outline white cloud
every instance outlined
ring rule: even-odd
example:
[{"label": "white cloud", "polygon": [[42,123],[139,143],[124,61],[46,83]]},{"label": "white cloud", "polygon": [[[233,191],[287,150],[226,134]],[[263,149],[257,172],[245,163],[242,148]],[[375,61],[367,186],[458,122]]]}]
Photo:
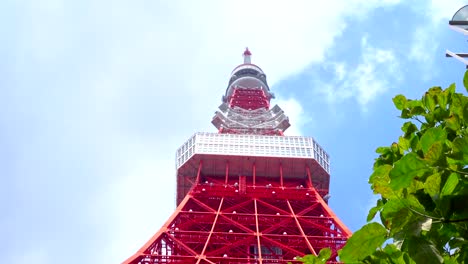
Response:
[{"label": "white cloud", "polygon": [[95,224],[101,226],[107,235],[106,244],[102,245],[101,252],[96,263],[120,263],[140,248],[163,224],[175,208],[175,181],[174,160],[166,158],[164,154],[159,152],[155,149],[151,151],[143,145],[135,145],[131,144],[122,157],[122,164],[117,165],[122,169],[114,175],[115,179],[102,189],[94,204],[90,205],[89,212],[89,217],[95,219]]},{"label": "white cloud", "polygon": [[282,99],[277,100],[276,104],[280,106],[288,117],[291,125],[285,132],[285,135],[294,136],[298,136],[303,135],[302,131],[304,124],[308,123],[311,120],[304,115],[304,111],[300,103],[296,99],[292,98]]},{"label": "white cloud", "polygon": [[412,41],[411,46],[409,52],[409,59],[417,62],[422,71],[421,72],[421,76],[423,80],[428,80],[435,75],[435,60],[438,56],[437,55],[437,51],[439,44],[436,34],[430,34],[427,32],[434,32],[435,27],[431,26],[421,26],[415,30],[412,37]]},{"label": "white cloud", "polygon": [[325,67],[332,69],[333,79],[325,83],[323,80],[316,80],[315,85],[317,92],[325,94],[328,102],[332,104],[339,103],[345,100],[352,99],[356,100],[360,105],[362,110],[366,111],[369,103],[373,101],[377,96],[385,92],[390,86],[392,81],[397,81],[401,80],[401,72],[399,63],[392,50],[376,48],[368,43],[367,37],[363,37],[361,43],[361,56],[359,62],[356,66],[348,66],[348,64],[343,62],[328,62]]}]

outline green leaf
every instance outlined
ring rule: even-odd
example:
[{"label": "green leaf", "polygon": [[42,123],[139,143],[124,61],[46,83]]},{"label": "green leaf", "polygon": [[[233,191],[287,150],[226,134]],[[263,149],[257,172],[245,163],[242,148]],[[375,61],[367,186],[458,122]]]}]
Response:
[{"label": "green leaf", "polygon": [[422,237],[416,237],[412,236],[404,242],[407,243],[408,251],[409,255],[418,263],[433,264],[438,264],[443,262],[443,259],[434,244],[430,241],[429,241]]},{"label": "green leaf", "polygon": [[407,99],[406,107],[411,108],[417,107],[418,106],[423,107],[423,103],[419,100],[413,100],[409,99],[408,101]]},{"label": "green leaf", "polygon": [[435,173],[427,177],[427,178],[424,184],[424,189],[426,193],[430,195],[433,199],[434,201],[437,197],[435,196],[437,196],[440,190],[441,176],[439,173]]},{"label": "green leaf", "polygon": [[465,165],[468,163],[468,138],[466,137],[457,137],[453,142],[452,146],[453,150],[453,154],[451,158],[462,161]]},{"label": "green leaf", "polygon": [[402,110],[407,106],[405,106],[407,101],[406,97],[400,94],[393,98],[393,101],[395,106],[398,110]]},{"label": "green leaf", "polygon": [[464,88],[465,86],[466,91],[468,91],[468,71],[466,71],[464,75],[463,82]]},{"label": "green leaf", "polygon": [[440,141],[444,142],[447,137],[447,133],[443,128],[439,127],[435,127],[427,130],[422,136],[420,140],[421,147],[423,151],[424,154],[426,154],[430,147],[435,143],[439,141]]},{"label": "green leaf", "polygon": [[413,214],[410,210],[404,207],[400,209],[397,213],[393,215],[391,222],[390,235],[392,235],[404,229],[407,224],[409,223],[412,218]]},{"label": "green leaf", "polygon": [[403,151],[408,151],[411,145],[410,146],[410,141],[404,137],[400,136],[399,139],[399,140],[398,144]]},{"label": "green leaf", "polygon": [[457,93],[456,93],[452,95],[452,103],[450,107],[450,111],[452,111],[452,112],[460,117],[463,117],[464,107],[466,101],[466,97],[464,95]]},{"label": "green leaf", "polygon": [[369,210],[369,212],[367,218],[367,222],[368,222],[375,218],[376,213],[382,208],[383,204],[382,200],[380,199],[378,200],[377,201],[377,205]]},{"label": "green leaf", "polygon": [[418,148],[419,141],[419,137],[417,135],[413,135],[410,139],[410,144],[412,149],[415,150]]},{"label": "green leaf", "polygon": [[436,105],[436,101],[435,101],[433,96],[428,92],[427,91],[424,97],[423,96],[423,101],[425,106],[429,111],[433,111],[434,110]]},{"label": "green leaf", "polygon": [[322,249],[321,249],[317,257],[318,257],[319,262],[317,263],[326,263],[329,259],[331,256],[332,252],[330,248],[324,248]]},{"label": "green leaf", "polygon": [[373,222],[365,225],[359,230],[354,233],[348,240],[346,244],[339,252],[340,261],[347,263],[354,263],[358,261],[362,260],[372,253],[386,241],[387,237],[387,231],[382,225],[378,223]]},{"label": "green leaf", "polygon": [[428,163],[432,165],[438,162],[443,152],[443,143],[440,141],[438,141],[431,145],[429,149],[425,155],[425,160],[429,162]]},{"label": "green leaf", "polygon": [[410,114],[413,115],[421,115],[427,112],[426,111],[422,106],[416,106],[410,110]]},{"label": "green leaf", "polygon": [[460,124],[459,119],[457,115],[453,115],[446,119],[446,127],[447,127],[454,131],[458,131],[460,128]]},{"label": "green leaf", "polygon": [[456,187],[459,181],[458,176],[459,175],[455,173],[451,173],[448,178],[443,187],[441,191],[441,196],[450,195],[452,194]]},{"label": "green leaf", "polygon": [[439,106],[443,109],[446,109],[447,107],[448,100],[452,93],[454,93],[451,91],[455,91],[455,84],[453,84],[447,88],[442,92],[438,94],[437,93],[437,98]]},{"label": "green leaf", "polygon": [[376,149],[376,153],[381,154],[385,154],[389,152],[390,152],[390,148],[388,147],[379,147]]},{"label": "green leaf", "polygon": [[332,252],[330,248],[322,248],[317,256],[310,254],[298,259],[299,260],[304,263],[307,264],[324,264],[328,261],[331,256]]},{"label": "green leaf", "polygon": [[416,126],[417,125],[415,125],[411,122],[405,122],[402,127],[401,129],[404,133],[405,131],[405,137],[406,137],[418,130]]},{"label": "green leaf", "polygon": [[405,207],[403,203],[402,203],[400,199],[389,199],[382,208],[380,212],[380,215],[381,221],[387,229],[391,229],[393,225],[393,219],[396,214]]},{"label": "green leaf", "polygon": [[390,183],[389,172],[391,171],[392,167],[391,165],[386,164],[380,166],[376,168],[372,174],[369,179],[369,183],[373,186],[370,187],[374,190],[374,193],[379,193],[383,196],[381,197],[387,198],[394,197],[394,191],[390,188],[389,183]]},{"label": "green leaf", "polygon": [[448,98],[448,95],[453,95],[451,94],[455,93],[456,88],[456,84],[454,83],[452,83],[449,87],[444,90],[444,94],[445,92]]},{"label": "green leaf", "polygon": [[407,119],[411,117],[410,113],[408,109],[403,109],[401,113],[401,116],[400,117],[404,119]]},{"label": "green leaf", "polygon": [[417,176],[421,176],[428,171],[428,169],[425,162],[418,157],[416,153],[411,152],[404,156],[399,160],[395,163],[393,168],[389,174],[391,181],[390,186],[394,191],[399,189],[408,187],[413,179]]},{"label": "green leaf", "polygon": [[431,112],[430,112],[425,115],[424,116],[426,120],[427,123],[432,126],[434,123],[434,114]]},{"label": "green leaf", "polygon": [[393,244],[387,244],[384,249],[384,252],[391,256],[394,255],[398,255],[398,256],[402,254],[400,250]]},{"label": "green leaf", "polygon": [[457,261],[456,256],[445,256],[443,257],[444,259],[443,263],[446,264],[458,264],[462,262]]},{"label": "green leaf", "polygon": [[440,122],[449,117],[450,113],[449,111],[438,107],[433,111],[436,121]]}]

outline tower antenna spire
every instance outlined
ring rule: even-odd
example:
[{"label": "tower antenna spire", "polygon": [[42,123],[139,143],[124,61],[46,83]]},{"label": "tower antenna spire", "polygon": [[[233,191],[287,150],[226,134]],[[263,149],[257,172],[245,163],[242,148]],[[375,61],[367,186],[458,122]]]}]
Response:
[{"label": "tower antenna spire", "polygon": [[249,49],[248,48],[247,46],[243,54],[244,60],[244,64],[251,64],[251,55],[252,55]]}]

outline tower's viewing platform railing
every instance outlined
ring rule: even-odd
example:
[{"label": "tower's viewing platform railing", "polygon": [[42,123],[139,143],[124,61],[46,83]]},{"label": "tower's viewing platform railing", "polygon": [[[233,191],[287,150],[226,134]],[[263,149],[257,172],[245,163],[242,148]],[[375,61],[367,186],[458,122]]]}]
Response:
[{"label": "tower's viewing platform railing", "polygon": [[279,136],[257,135],[228,134],[210,133],[196,133],[185,142],[176,152],[176,167],[179,168],[195,154],[229,155],[236,156],[280,157],[289,158],[315,159],[326,172],[330,174],[330,167],[329,156],[317,142],[312,137],[292,136]]}]

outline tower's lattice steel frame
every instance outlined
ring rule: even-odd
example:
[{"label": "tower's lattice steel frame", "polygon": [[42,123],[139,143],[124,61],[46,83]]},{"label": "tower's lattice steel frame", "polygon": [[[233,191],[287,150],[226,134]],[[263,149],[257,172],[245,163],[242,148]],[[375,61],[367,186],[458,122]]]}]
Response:
[{"label": "tower's lattice steel frame", "polygon": [[176,152],[177,180],[177,209],[158,232],[137,252],[123,263],[130,264],[181,263],[297,263],[296,257],[308,254],[317,254],[324,246],[333,249],[332,262],[336,261],[337,252],[344,244],[351,233],[327,205],[329,186],[329,156],[314,139],[308,137],[284,136],[283,131],[289,127],[289,120],[278,106],[270,107],[270,99],[274,97],[267,84],[265,75],[261,69],[250,62],[251,53],[247,48],[244,54],[244,63],[234,69],[221,104],[212,121],[220,133],[197,133],[187,140]]}]

